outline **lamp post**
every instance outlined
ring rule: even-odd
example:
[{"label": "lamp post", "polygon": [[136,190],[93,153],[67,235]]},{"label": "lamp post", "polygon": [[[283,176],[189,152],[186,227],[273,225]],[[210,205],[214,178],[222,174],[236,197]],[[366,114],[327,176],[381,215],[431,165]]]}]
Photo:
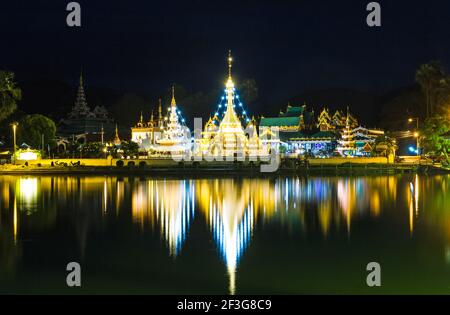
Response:
[{"label": "lamp post", "polygon": [[420,136],[418,131],[419,129],[419,118],[417,117],[413,117],[408,119],[408,122],[411,123],[414,121],[416,122],[416,132],[413,134],[416,139],[416,155],[419,156],[419,136]]},{"label": "lamp post", "polygon": [[13,152],[14,166],[16,163],[16,132],[18,124],[17,122],[13,122],[11,125],[13,130]]},{"label": "lamp post", "polygon": [[419,134],[418,132],[414,132],[414,136],[416,139],[416,155],[419,156]]}]

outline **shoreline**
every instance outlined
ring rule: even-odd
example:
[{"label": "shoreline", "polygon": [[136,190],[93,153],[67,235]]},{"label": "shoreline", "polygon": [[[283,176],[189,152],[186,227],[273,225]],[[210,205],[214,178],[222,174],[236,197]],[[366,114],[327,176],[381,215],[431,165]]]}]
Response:
[{"label": "shoreline", "polygon": [[431,166],[421,165],[379,164],[339,164],[334,165],[282,166],[274,172],[261,172],[259,165],[249,166],[244,166],[230,163],[230,165],[191,167],[191,166],[150,167],[132,166],[67,166],[63,167],[31,166],[16,166],[0,167],[0,175],[130,175],[143,176],[152,175],[173,177],[180,176],[210,175],[213,176],[236,175],[267,176],[290,175],[358,175],[396,174],[409,173],[438,174],[450,174],[450,170]]}]

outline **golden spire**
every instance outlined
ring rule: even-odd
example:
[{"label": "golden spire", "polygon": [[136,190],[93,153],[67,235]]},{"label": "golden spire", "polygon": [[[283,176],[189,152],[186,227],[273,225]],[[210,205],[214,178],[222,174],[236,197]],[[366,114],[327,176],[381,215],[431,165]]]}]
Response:
[{"label": "golden spire", "polygon": [[232,64],[233,60],[231,53],[231,50],[229,50],[228,59],[227,57],[228,67],[228,79],[226,84],[226,88],[231,92],[232,89],[233,91],[234,85],[234,81],[233,83],[231,72],[232,68]]},{"label": "golden spire", "polygon": [[114,143],[116,145],[120,145],[121,141],[120,140],[118,130],[118,126],[116,122],[115,134]]},{"label": "golden spire", "polygon": [[161,120],[162,120],[162,102],[160,97],[159,99],[158,114],[158,119]]},{"label": "golden spire", "polygon": [[231,50],[229,50],[228,57],[227,62],[228,60],[229,79],[230,78],[231,80],[231,76],[232,64],[233,60],[231,52]]},{"label": "golden spire", "polygon": [[175,95],[175,89],[173,84],[172,87],[172,95],[171,106],[176,106]]},{"label": "golden spire", "polygon": [[347,106],[347,110],[346,121],[347,128],[349,125],[349,106]]},{"label": "golden spire", "polygon": [[104,126],[102,122],[101,129],[101,142],[103,146],[104,140]]},{"label": "golden spire", "polygon": [[242,127],[241,123],[233,107],[235,106],[234,102],[235,94],[235,88],[234,83],[232,79],[231,74],[232,62],[233,60],[230,49],[228,57],[228,63],[229,75],[228,79],[226,83],[226,97],[227,101],[226,110],[225,114],[220,124],[220,126],[230,125]]},{"label": "golden spire", "polygon": [[140,115],[140,122],[142,125],[143,121],[143,113],[141,110]]}]

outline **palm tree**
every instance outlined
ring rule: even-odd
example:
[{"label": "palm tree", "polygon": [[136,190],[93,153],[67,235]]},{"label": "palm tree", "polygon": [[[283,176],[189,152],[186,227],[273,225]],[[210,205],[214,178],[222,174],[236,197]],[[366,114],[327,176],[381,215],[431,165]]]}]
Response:
[{"label": "palm tree", "polygon": [[437,102],[439,93],[442,88],[442,84],[446,82],[445,78],[446,76],[442,66],[439,61],[432,61],[426,64],[422,64],[419,68],[416,73],[416,82],[420,85],[423,92],[425,96],[426,102],[426,118],[430,117],[433,113]]},{"label": "palm tree", "polygon": [[388,157],[392,153],[395,157],[395,152],[397,148],[396,142],[394,138],[390,137],[387,135],[381,135],[376,138],[373,147],[373,153]]}]

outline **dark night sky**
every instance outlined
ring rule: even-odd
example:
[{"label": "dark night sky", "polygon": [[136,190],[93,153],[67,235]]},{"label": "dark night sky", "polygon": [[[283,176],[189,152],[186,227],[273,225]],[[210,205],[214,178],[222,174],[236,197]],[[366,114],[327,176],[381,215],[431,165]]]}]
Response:
[{"label": "dark night sky", "polygon": [[259,104],[269,105],[299,94],[306,89],[342,87],[376,90],[384,90],[411,84],[414,80],[414,73],[419,64],[435,59],[441,60],[447,69],[450,62],[450,1],[380,1],[382,8],[382,28],[369,28],[365,22],[367,13],[365,7],[369,1],[300,1],[190,1],[152,1],[148,0],[110,1],[78,0],[82,8],[82,28],[70,28],[65,25],[67,0],[16,0],[2,2],[0,13],[0,68],[16,72],[18,80],[37,80],[45,78],[60,80],[75,85],[81,65],[86,75],[86,84],[152,94],[162,90],[174,82],[193,90],[208,91],[222,86],[226,73],[225,55],[230,48],[235,58],[234,72],[237,78],[256,78],[260,91]]}]

